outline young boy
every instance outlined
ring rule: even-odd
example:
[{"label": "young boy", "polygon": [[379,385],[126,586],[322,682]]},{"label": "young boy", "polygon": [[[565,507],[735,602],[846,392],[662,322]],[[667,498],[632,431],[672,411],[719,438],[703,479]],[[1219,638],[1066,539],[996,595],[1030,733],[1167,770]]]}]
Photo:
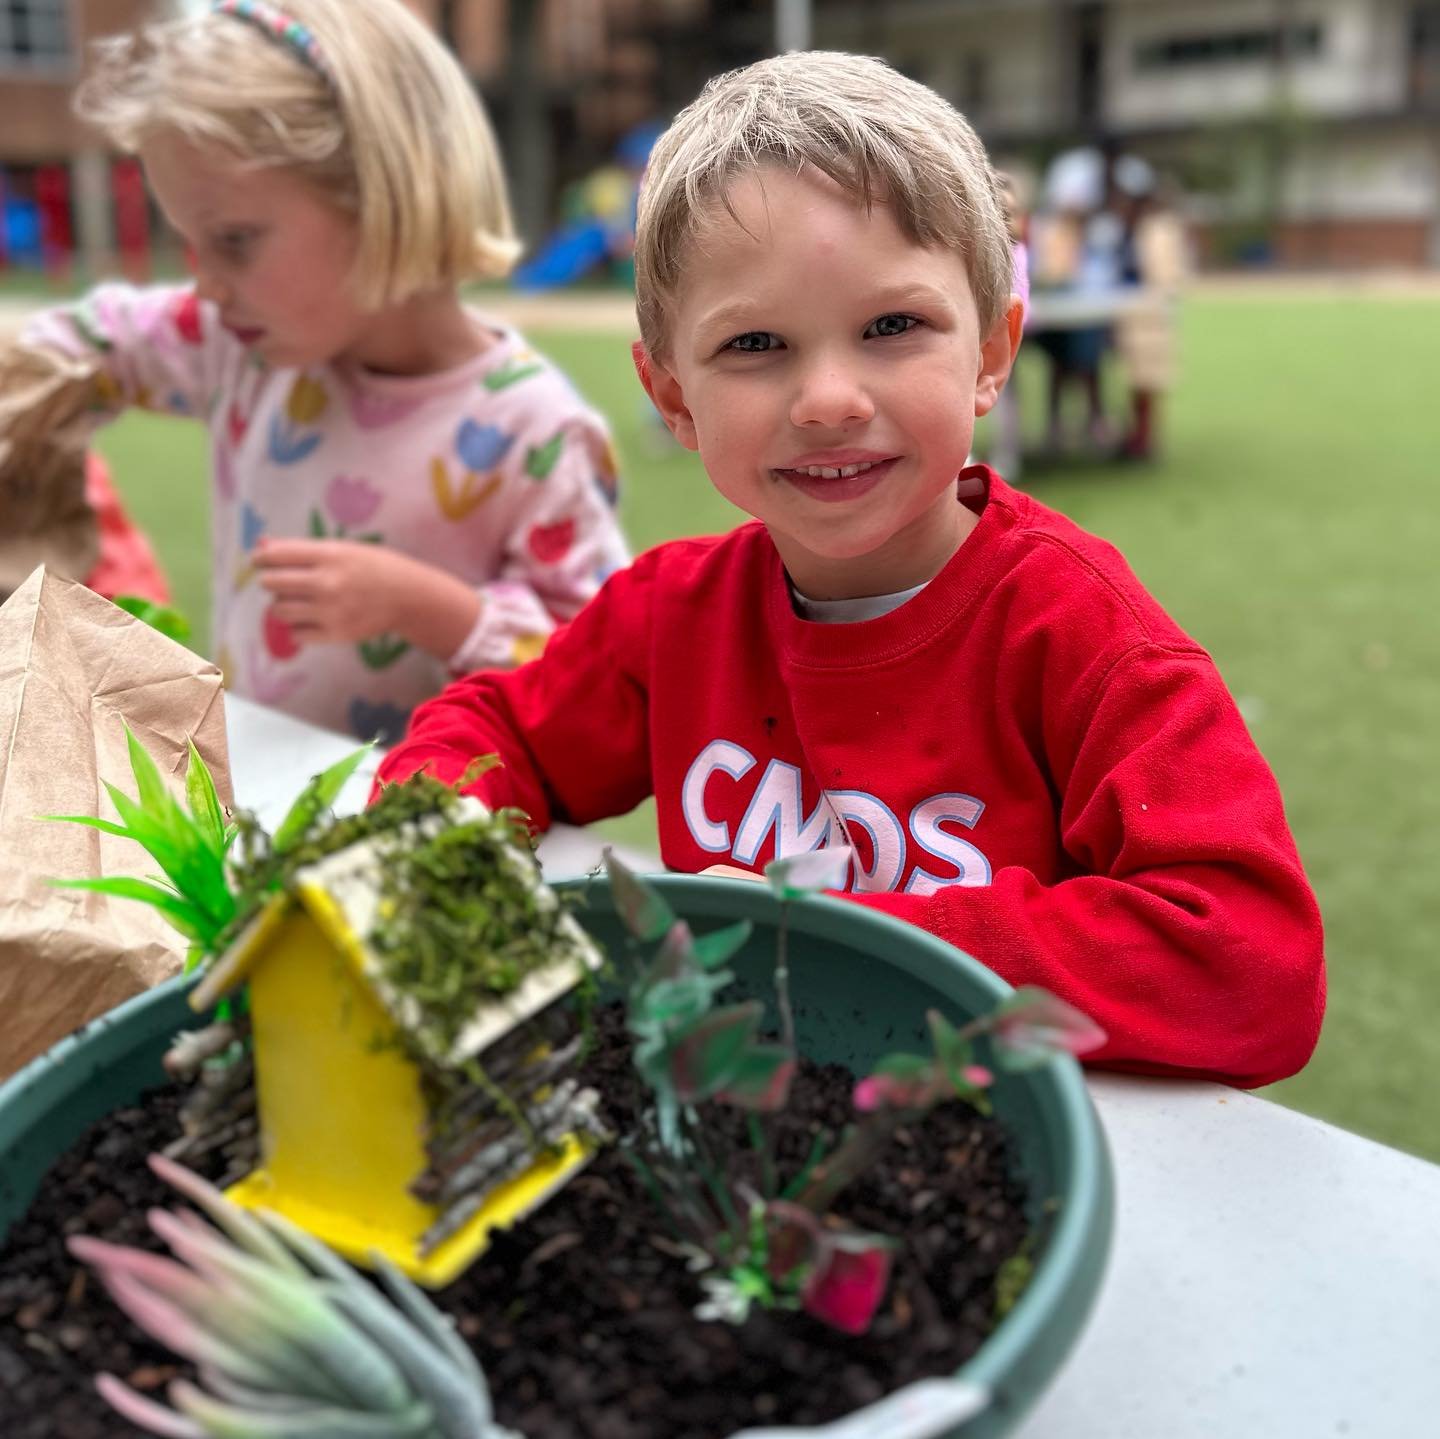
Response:
[{"label": "young boy", "polygon": [[1110,1034],[1100,1059],[1137,1071],[1197,1073],[1255,1086],[1298,1070],[1315,1044],[1325,994],[1320,922],[1271,778],[1209,657],[1163,613],[1114,551],[980,467],[962,470],[976,419],[996,403],[1020,336],[1009,243],[986,156],[969,125],[940,98],[877,61],[833,54],[789,54],[714,80],[657,144],[641,194],[637,240],[638,368],[647,391],[678,440],[699,452],[714,485],[757,520],[723,537],[672,542],[643,555],[519,672],[473,674],[421,708],[380,774],[391,781],[425,767],[447,781],[492,750],[504,761],[473,787],[487,801],[521,806],[538,828],[619,814],[654,793],[664,863],[683,872],[725,865],[758,872],[773,857],[849,841],[857,849],[850,898],[928,928],[1015,982],[1045,985],[1087,1012]]}]

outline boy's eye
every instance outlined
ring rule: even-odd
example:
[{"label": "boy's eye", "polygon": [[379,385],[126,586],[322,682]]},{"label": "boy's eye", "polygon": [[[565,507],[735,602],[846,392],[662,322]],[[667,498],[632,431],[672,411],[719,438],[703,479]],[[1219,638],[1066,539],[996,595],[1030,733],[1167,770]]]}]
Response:
[{"label": "boy's eye", "polygon": [[777,337],[769,332],[747,332],[731,339],[724,348],[745,353],[763,353],[780,346]]},{"label": "boy's eye", "polygon": [[898,336],[908,332],[921,322],[915,317],[901,314],[886,314],[877,318],[865,331],[865,338],[874,337],[881,338]]}]

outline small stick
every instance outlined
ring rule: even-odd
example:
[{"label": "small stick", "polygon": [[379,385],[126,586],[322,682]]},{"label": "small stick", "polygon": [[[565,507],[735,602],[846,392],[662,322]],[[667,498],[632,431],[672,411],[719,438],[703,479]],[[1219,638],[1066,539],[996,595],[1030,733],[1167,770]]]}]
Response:
[{"label": "small stick", "polygon": [[[445,1202],[485,1181],[486,1177],[518,1156],[527,1156],[532,1148],[526,1134],[512,1129],[505,1137],[484,1149],[468,1163],[458,1168],[440,1188],[440,1202]],[[537,1139],[541,1145],[547,1142],[545,1132],[565,1117],[576,1097],[577,1083],[571,1079],[558,1088],[552,1096],[532,1110],[528,1116]]]},{"label": "small stick", "polygon": [[166,1147],[163,1152],[166,1157],[177,1160],[188,1160],[197,1158],[223,1148],[233,1140],[255,1133],[258,1127],[258,1120],[253,1117],[246,1117],[207,1132],[183,1136]]},{"label": "small stick", "polygon": [[452,1145],[442,1151],[430,1150],[430,1166],[411,1186],[411,1191],[417,1198],[427,1202],[433,1201],[446,1181],[463,1166],[475,1158],[511,1129],[508,1121],[497,1117],[464,1136],[464,1142]]},{"label": "small stick", "polygon": [[[438,1218],[421,1238],[419,1248],[422,1255],[427,1255],[466,1224],[482,1207],[495,1188],[522,1172],[533,1160],[529,1151],[515,1155],[502,1170],[479,1182],[483,1187],[471,1188],[456,1194]],[[594,1109],[599,1095],[593,1090],[585,1090],[546,1133],[547,1141],[553,1142],[572,1130],[597,1131]]]},{"label": "small stick", "polygon": [[[498,1071],[491,1067],[487,1056],[487,1072],[497,1085],[509,1081],[513,1088],[524,1087],[531,1092],[554,1080],[578,1058],[582,1041],[578,1036],[562,1049],[543,1056],[528,1055],[524,1061],[514,1063]],[[498,1107],[492,1094],[477,1085],[469,1089],[440,1116],[434,1127],[439,1130],[451,1128]]]},{"label": "small stick", "polygon": [[182,1078],[191,1076],[209,1059],[221,1053],[237,1040],[239,1036],[235,1026],[228,1022],[219,1022],[198,1030],[181,1031],[163,1058],[164,1069],[173,1076]]},{"label": "small stick", "polygon": [[252,1111],[257,1103],[251,1075],[248,1071],[225,1083],[197,1087],[181,1107],[180,1119],[183,1132],[188,1136],[200,1133],[213,1125],[217,1118],[233,1117],[237,1114]]}]

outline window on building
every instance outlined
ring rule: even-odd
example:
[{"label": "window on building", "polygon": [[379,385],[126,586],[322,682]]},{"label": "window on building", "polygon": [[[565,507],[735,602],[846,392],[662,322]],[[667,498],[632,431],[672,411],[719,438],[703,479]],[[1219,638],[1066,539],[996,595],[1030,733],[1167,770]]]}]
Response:
[{"label": "window on building", "polygon": [[1274,26],[1192,35],[1179,35],[1139,43],[1134,52],[1136,69],[1142,71],[1166,71],[1316,57],[1323,49],[1323,27],[1315,22],[1287,26]]},{"label": "window on building", "polygon": [[0,0],[0,66],[15,68],[52,68],[70,61],[72,53],[69,0]]},{"label": "window on building", "polygon": [[1417,103],[1430,108],[1440,104],[1440,3],[1427,3],[1414,7],[1411,18],[1411,37],[1409,61],[1411,99]]},{"label": "window on building", "polygon": [[1440,54],[1440,3],[1427,3],[1415,7],[1412,13],[1412,50],[1423,54]]}]

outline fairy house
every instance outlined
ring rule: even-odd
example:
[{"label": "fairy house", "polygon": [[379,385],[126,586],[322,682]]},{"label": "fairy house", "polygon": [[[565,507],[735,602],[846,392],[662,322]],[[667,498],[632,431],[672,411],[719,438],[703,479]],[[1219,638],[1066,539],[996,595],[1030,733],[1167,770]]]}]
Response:
[{"label": "fairy house", "polygon": [[[359,1262],[378,1250],[423,1285],[445,1285],[481,1252],[491,1229],[511,1223],[555,1191],[586,1163],[595,1144],[594,1091],[582,1090],[569,1072],[580,1046],[572,1007],[560,1003],[602,959],[592,942],[543,882],[531,856],[504,838],[491,838],[483,850],[458,851],[452,841],[500,821],[474,800],[463,800],[450,817],[434,816],[348,846],[300,870],[283,892],[274,895],[195,989],[190,1003],[202,1013],[246,987],[259,1129],[259,1166],[227,1191],[242,1206],[271,1208]],[[412,972],[404,934],[378,942],[395,920],[406,869],[439,842],[462,861],[464,878],[444,887],[447,898],[484,867],[486,885],[524,901],[529,959],[515,963],[505,953],[489,967],[474,953],[434,956],[429,988]]]}]

